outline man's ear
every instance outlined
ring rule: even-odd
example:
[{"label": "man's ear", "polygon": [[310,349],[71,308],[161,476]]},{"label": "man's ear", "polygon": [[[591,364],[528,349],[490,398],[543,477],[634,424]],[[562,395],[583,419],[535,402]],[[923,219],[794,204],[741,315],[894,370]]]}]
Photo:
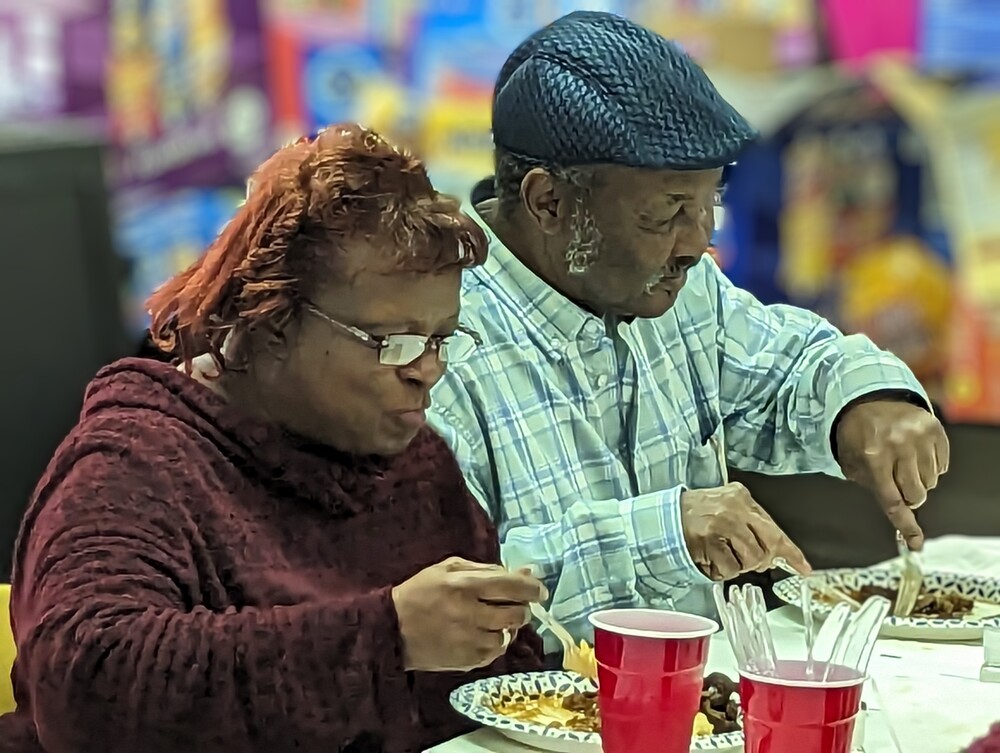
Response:
[{"label": "man's ear", "polygon": [[545,235],[555,235],[565,228],[572,211],[572,201],[570,195],[570,187],[555,180],[551,174],[542,168],[533,168],[523,178],[520,189],[520,200],[529,215]]}]

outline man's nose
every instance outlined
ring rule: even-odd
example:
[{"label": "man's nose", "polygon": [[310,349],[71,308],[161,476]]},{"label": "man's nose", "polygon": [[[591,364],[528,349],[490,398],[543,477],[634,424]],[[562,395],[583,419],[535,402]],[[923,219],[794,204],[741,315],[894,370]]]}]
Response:
[{"label": "man's nose", "polygon": [[689,267],[695,265],[707,251],[710,245],[714,229],[714,222],[710,213],[693,217],[685,213],[679,225],[672,257],[679,264],[682,259],[689,263]]}]

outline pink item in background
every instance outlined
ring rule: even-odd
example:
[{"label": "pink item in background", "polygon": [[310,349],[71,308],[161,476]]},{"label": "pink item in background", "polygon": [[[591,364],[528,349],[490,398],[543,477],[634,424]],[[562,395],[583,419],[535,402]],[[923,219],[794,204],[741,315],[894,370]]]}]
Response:
[{"label": "pink item in background", "polygon": [[920,12],[919,0],[823,0],[822,7],[833,57],[855,67],[862,65],[873,55],[881,53],[914,54],[916,50],[918,21]]}]

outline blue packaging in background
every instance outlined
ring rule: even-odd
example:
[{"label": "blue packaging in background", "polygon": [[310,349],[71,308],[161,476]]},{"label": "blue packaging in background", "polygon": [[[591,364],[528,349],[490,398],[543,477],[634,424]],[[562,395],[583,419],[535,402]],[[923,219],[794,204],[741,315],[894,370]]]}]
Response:
[{"label": "blue packaging in background", "polygon": [[370,86],[374,80],[390,79],[391,69],[387,63],[384,49],[375,42],[348,40],[339,40],[328,42],[313,42],[305,51],[303,63],[303,83],[304,105],[308,121],[312,129],[353,119],[360,108],[360,100],[364,86]]},{"label": "blue packaging in background", "polygon": [[921,19],[918,35],[918,47],[921,66],[929,70],[945,72],[973,72],[999,74],[1000,70],[1000,4],[997,0],[923,0]]},{"label": "blue packaging in background", "polygon": [[119,252],[130,267],[127,286],[123,293],[123,311],[128,332],[138,336],[148,327],[149,319],[145,306],[146,299],[162,283],[194,262],[214,240],[233,214],[244,196],[237,189],[188,189],[177,191],[162,191],[150,190],[119,197],[116,208],[115,238]]}]

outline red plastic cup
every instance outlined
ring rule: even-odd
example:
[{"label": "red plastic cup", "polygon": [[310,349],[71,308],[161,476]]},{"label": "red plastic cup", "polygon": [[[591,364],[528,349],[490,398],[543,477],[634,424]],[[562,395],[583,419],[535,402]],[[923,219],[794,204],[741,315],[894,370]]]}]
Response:
[{"label": "red plastic cup", "polygon": [[813,679],[807,677],[805,661],[779,661],[776,670],[777,677],[762,677],[742,672],[740,680],[740,695],[744,719],[745,753],[850,753],[866,675],[852,668],[832,665],[826,680],[814,679],[823,676],[825,665],[817,665]]},{"label": "red plastic cup", "polygon": [[594,647],[598,667],[599,701],[604,753],[689,753],[692,742],[694,718],[699,708],[710,636],[719,629],[717,623],[702,617],[674,612],[646,609],[606,610],[592,615],[589,620],[595,629]]}]

